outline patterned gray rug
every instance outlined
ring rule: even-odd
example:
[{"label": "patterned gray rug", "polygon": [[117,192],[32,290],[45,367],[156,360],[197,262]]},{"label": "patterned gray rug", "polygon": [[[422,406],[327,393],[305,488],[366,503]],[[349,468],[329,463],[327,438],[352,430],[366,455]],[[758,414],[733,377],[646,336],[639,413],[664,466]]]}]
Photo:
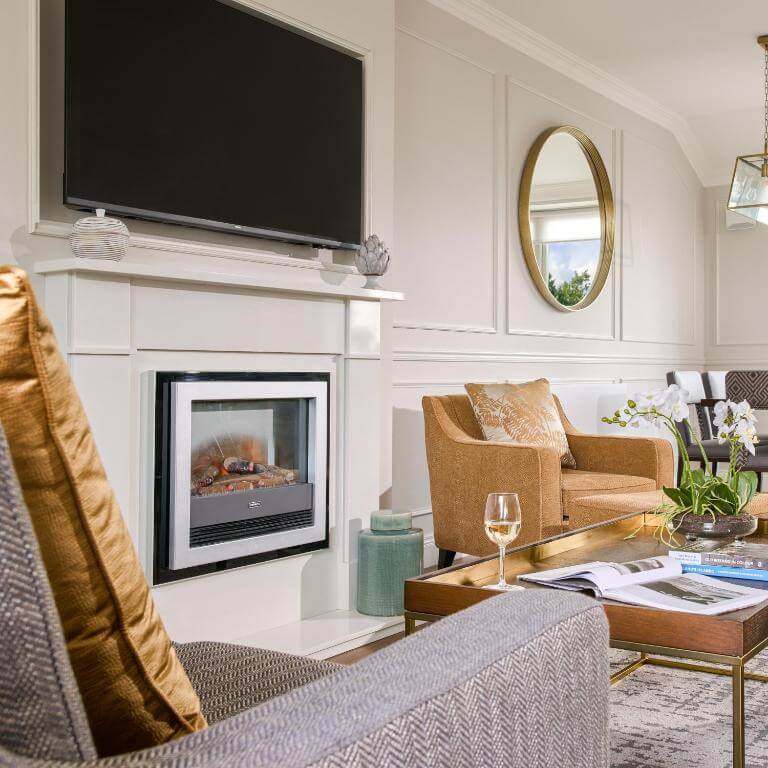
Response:
[{"label": "patterned gray rug", "polygon": [[[636,672],[614,685],[611,690],[611,720],[612,768],[727,768],[732,765],[731,714],[731,678],[646,665]],[[746,768],[768,767],[768,683],[745,681],[746,736]],[[747,670],[768,673],[768,650],[748,664]],[[612,667],[618,669],[637,655],[618,651],[611,651]]]}]

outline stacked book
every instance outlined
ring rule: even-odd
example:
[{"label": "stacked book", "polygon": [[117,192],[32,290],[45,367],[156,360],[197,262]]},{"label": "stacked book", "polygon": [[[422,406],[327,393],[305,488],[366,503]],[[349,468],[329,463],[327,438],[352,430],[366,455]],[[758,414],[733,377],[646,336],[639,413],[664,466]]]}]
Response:
[{"label": "stacked book", "polygon": [[768,544],[741,543],[700,540],[692,544],[677,550],[669,550],[669,556],[681,563],[683,572],[726,578],[764,581],[768,582]]}]

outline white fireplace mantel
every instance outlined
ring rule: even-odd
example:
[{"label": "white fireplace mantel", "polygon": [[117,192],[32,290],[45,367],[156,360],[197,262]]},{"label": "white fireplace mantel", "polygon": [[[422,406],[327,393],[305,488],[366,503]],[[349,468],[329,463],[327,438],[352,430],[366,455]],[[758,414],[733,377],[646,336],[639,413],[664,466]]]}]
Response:
[{"label": "white fireplace mantel", "polygon": [[203,270],[199,267],[186,267],[177,263],[152,263],[132,261],[115,261],[79,258],[75,257],[36,262],[35,273],[46,275],[69,273],[97,274],[205,285],[231,286],[243,289],[247,288],[353,299],[381,301],[398,301],[403,299],[402,293],[380,289],[373,289],[361,287],[365,279],[355,273],[326,269],[304,269],[309,275],[299,277],[294,273],[299,270],[281,268],[283,273],[287,271],[294,274],[255,272],[252,264],[240,262]]},{"label": "white fireplace mantel", "polygon": [[362,288],[364,279],[350,266],[268,254],[243,257],[132,247],[126,260],[115,262],[58,256],[35,263],[35,272],[44,279],[45,306],[89,418],[102,459],[143,562],[151,577],[154,489],[154,371],[323,371],[330,375],[329,522],[331,548],[154,587],[153,594],[171,635],[178,641],[204,640],[237,641],[324,655],[396,630],[397,620],[374,620],[354,614],[357,532],[369,526],[370,513],[380,505],[381,302],[402,300],[400,292]]}]

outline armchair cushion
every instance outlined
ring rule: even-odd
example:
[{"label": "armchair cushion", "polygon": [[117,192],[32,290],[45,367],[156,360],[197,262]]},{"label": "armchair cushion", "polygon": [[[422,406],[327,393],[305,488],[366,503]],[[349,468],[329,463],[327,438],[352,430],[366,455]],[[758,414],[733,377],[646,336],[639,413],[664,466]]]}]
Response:
[{"label": "armchair cushion", "polygon": [[206,726],[198,698],[171,645],[153,601],[140,564],[99,457],[90,427],[49,323],[37,305],[24,271],[13,267],[0,267],[0,417],[36,535],[63,628],[68,652],[98,752],[103,755],[126,752],[162,743]]},{"label": "armchair cushion", "polygon": [[517,445],[551,448],[556,450],[564,467],[575,467],[576,463],[569,447],[568,440],[547,380],[541,379],[523,384],[502,383],[482,384],[466,384],[465,387],[486,440],[505,442]]},{"label": "armchair cushion", "polygon": [[585,512],[585,508],[576,503],[580,498],[592,496],[596,494],[622,494],[655,491],[656,487],[654,480],[644,477],[598,472],[563,469],[561,478],[563,514],[569,528],[573,530],[587,526],[597,521],[590,518]]},{"label": "armchair cushion", "polygon": [[341,669],[344,666],[325,661],[258,648],[215,642],[193,642],[175,645],[177,654],[201,700],[203,711],[208,722],[213,724]]}]

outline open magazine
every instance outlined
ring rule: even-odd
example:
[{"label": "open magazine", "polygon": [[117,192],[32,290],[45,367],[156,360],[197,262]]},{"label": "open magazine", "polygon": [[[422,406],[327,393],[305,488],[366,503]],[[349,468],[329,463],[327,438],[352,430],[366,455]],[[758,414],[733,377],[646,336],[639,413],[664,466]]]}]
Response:
[{"label": "open magazine", "polygon": [[590,591],[600,598],[665,610],[679,611],[704,615],[714,615],[728,612],[754,605],[768,599],[768,591],[695,574],[682,574],[682,563],[667,556],[660,556],[626,563],[595,562],[523,575],[519,579],[566,590]]}]

